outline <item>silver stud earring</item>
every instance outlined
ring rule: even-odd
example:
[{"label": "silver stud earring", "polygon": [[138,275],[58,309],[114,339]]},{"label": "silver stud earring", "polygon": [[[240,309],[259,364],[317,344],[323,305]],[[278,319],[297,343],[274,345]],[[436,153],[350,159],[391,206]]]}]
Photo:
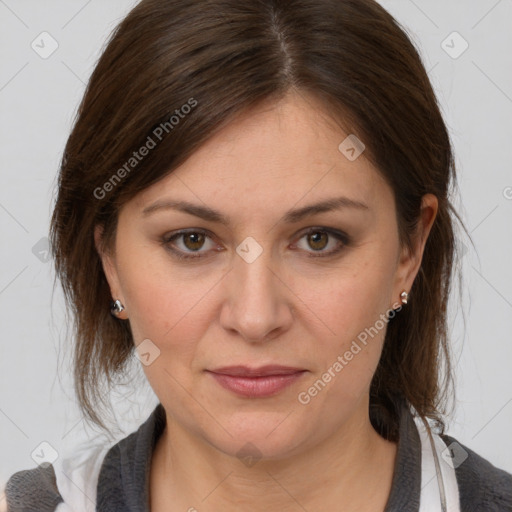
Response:
[{"label": "silver stud earring", "polygon": [[111,307],[111,314],[116,317],[120,316],[119,315],[125,308],[121,302],[120,300],[114,300]]},{"label": "silver stud earring", "polygon": [[402,304],[407,304],[408,300],[408,293],[405,291],[404,291],[400,294]]}]

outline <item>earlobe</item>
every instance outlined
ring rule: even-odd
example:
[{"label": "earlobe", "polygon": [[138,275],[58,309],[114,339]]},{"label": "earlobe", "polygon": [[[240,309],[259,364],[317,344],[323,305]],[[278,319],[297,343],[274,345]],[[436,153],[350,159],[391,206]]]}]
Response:
[{"label": "earlobe", "polygon": [[394,295],[400,295],[403,290],[410,290],[420,268],[426,243],[437,214],[438,208],[438,201],[436,196],[432,194],[427,194],[422,197],[422,202],[420,216],[418,220],[417,230],[412,239],[412,250],[405,246],[402,248],[397,271],[396,285],[394,291]]},{"label": "earlobe", "polygon": [[94,240],[96,249],[101,261],[104,273],[110,288],[112,299],[111,312],[116,318],[123,319],[128,319],[125,312],[124,299],[121,292],[117,270],[115,263],[115,256],[106,250],[102,242],[103,226],[97,225],[94,230]]}]

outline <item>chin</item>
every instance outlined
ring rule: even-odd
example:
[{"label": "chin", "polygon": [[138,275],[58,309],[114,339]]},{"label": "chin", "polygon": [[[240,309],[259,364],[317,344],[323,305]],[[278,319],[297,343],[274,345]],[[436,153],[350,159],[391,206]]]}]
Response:
[{"label": "chin", "polygon": [[289,419],[283,421],[286,415],[281,415],[259,413],[259,419],[255,418],[255,412],[246,416],[238,415],[227,424],[222,423],[226,431],[222,429],[211,437],[206,433],[210,443],[218,449],[228,455],[242,459],[247,456],[250,460],[262,459],[271,460],[282,459],[291,456],[309,437],[302,426],[288,423]]}]

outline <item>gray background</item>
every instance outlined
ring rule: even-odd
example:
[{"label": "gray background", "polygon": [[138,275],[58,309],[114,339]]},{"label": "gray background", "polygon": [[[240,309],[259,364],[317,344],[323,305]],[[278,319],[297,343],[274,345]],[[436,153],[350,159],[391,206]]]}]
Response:
[{"label": "gray background", "polygon": [[[84,424],[74,401],[69,367],[71,340],[65,331],[64,305],[59,286],[52,294],[53,272],[45,247],[58,165],[71,124],[86,83],[108,34],[136,1],[0,0],[0,181],[0,227],[1,241],[0,288],[0,328],[2,334],[0,364],[0,488],[12,472],[36,466],[30,455],[43,440],[49,442],[61,456],[72,452],[75,445],[98,435]],[[499,467],[512,472],[512,371],[512,273],[510,269],[512,246],[512,59],[512,0],[449,1],[445,0],[385,0],[381,2],[404,26],[419,47],[440,102],[455,146],[461,191],[453,199],[474,239],[476,250],[463,239],[463,302],[455,292],[451,305],[451,332],[457,388],[457,406],[452,417],[447,418],[448,433]],[[119,424],[111,440],[123,437],[145,420],[157,401],[134,362],[140,380],[121,388],[113,398]],[[51,50],[52,39],[39,35],[46,30],[58,44],[56,52],[44,59],[30,46],[34,40],[39,52]],[[466,40],[470,47],[458,57]],[[464,39],[451,35],[456,30]]]}]

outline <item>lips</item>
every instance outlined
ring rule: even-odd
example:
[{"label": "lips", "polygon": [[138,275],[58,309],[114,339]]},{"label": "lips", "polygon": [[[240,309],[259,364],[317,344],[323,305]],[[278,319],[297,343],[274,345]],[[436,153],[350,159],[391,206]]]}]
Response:
[{"label": "lips", "polygon": [[244,366],[234,366],[218,368],[207,371],[220,386],[239,396],[253,399],[271,397],[278,394],[289,386],[301,379],[307,370],[293,367],[277,365],[268,365],[255,368]]},{"label": "lips", "polygon": [[305,371],[304,369],[293,367],[277,365],[268,365],[256,368],[252,368],[247,366],[238,365],[240,366],[235,366],[223,367],[212,370],[207,370],[213,373],[231,376],[242,377],[260,377],[271,376],[290,375]]}]

